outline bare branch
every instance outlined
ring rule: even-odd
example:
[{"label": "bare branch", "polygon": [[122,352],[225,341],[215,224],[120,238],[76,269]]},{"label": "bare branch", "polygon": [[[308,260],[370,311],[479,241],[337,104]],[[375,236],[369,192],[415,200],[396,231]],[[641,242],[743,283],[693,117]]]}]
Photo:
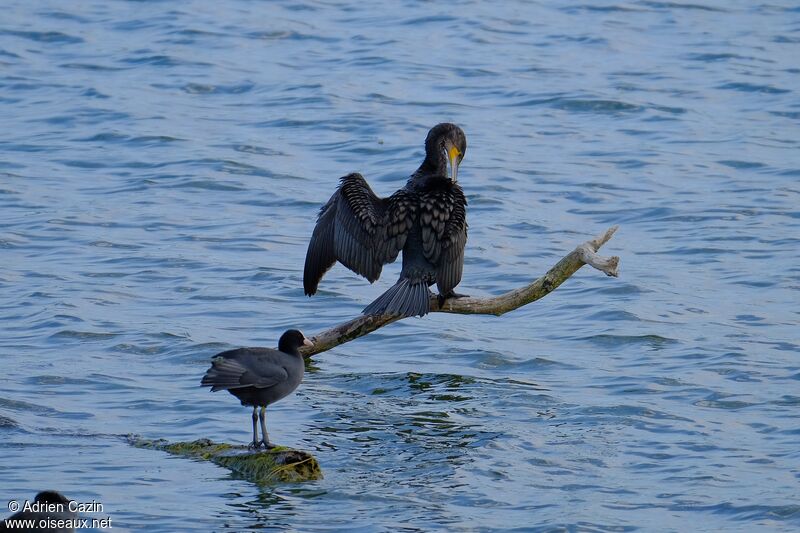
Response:
[{"label": "bare branch", "polygon": [[[498,316],[540,299],[553,291],[585,264],[592,266],[610,276],[617,277],[619,257],[602,257],[596,253],[616,232],[619,226],[613,226],[604,233],[578,246],[541,277],[525,286],[494,297],[484,298],[465,297],[448,299],[440,306],[437,296],[432,296],[430,306],[432,312],[442,312],[460,314],[489,314]],[[367,334],[401,318],[394,316],[371,316],[362,315],[310,337],[315,345],[302,350],[303,355],[307,358]]]}]

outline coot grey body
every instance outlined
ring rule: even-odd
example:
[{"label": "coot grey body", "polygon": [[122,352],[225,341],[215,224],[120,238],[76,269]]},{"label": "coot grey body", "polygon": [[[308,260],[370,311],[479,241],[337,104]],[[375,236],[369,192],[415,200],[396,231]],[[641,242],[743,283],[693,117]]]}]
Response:
[{"label": "coot grey body", "polygon": [[[219,353],[212,360],[212,365],[202,379],[201,384],[205,386],[211,386],[211,391],[226,390],[238,398],[243,405],[252,406],[253,440],[250,446],[257,448],[263,444],[267,449],[272,447],[266,430],[265,411],[267,406],[287,396],[297,388],[301,382],[304,374],[304,360],[298,349],[304,345],[313,345],[299,330],[288,330],[280,337],[278,350],[266,348],[240,348]],[[263,440],[258,440],[257,423],[260,419]],[[259,406],[261,410],[257,413]]]},{"label": "coot grey body", "polygon": [[[78,513],[69,510],[69,499],[57,491],[43,491],[35,496],[34,505],[44,510],[38,511],[22,510],[4,520],[0,521],[0,532],[10,532],[14,531],[60,533],[72,533],[76,530],[72,527],[46,527],[56,525],[60,520],[63,525],[68,521],[74,525],[78,519]],[[23,522],[17,522],[15,527],[10,526],[14,523],[9,521],[32,521],[33,527],[25,527]]]},{"label": "coot grey body", "polygon": [[383,265],[394,262],[401,250],[403,254],[403,265],[399,281],[363,310],[366,315],[422,316],[430,311],[430,286],[436,283],[441,301],[448,297],[459,297],[453,290],[461,281],[467,236],[466,199],[457,181],[458,168],[466,150],[465,133],[456,124],[442,123],[431,129],[425,141],[426,156],[419,168],[409,177],[406,186],[387,198],[377,197],[361,174],[355,173],[343,177],[337,190],[321,209],[307,251],[304,272],[304,291],[309,296],[315,294],[322,277],[337,261],[372,282],[379,278]]}]

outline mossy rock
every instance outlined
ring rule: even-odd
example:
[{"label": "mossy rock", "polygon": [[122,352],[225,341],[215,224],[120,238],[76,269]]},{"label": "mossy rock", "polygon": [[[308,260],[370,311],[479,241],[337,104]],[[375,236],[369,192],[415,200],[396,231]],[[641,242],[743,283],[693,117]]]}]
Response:
[{"label": "mossy rock", "polygon": [[209,461],[226,468],[254,483],[263,484],[282,482],[297,482],[321,479],[323,475],[318,462],[314,456],[306,452],[280,446],[267,450],[251,450],[247,446],[222,443],[216,443],[208,439],[201,439],[191,442],[181,442],[171,443],[163,439],[151,440],[134,435],[129,435],[126,440],[134,447],[160,450],[171,454]]}]

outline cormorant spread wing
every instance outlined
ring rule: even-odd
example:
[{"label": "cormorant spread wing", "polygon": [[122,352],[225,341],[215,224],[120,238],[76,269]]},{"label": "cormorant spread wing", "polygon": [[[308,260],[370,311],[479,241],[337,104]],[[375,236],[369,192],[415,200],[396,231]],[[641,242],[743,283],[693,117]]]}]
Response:
[{"label": "cormorant spread wing", "polygon": [[304,271],[304,288],[306,296],[314,294],[323,275],[338,261],[348,268],[373,282],[379,278],[383,265],[395,261],[398,254],[403,248],[415,218],[417,203],[414,193],[401,189],[387,198],[380,198],[373,192],[361,174],[353,173],[342,178],[340,185],[327,203],[321,208],[307,252]]}]

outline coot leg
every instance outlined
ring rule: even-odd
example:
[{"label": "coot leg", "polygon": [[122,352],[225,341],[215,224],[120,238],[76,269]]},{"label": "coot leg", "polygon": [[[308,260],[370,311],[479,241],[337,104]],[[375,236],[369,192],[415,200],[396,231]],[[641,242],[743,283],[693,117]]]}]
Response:
[{"label": "coot leg", "polygon": [[262,433],[263,438],[262,443],[267,450],[274,448],[276,446],[269,442],[268,434],[266,428],[265,416],[266,406],[262,406],[259,415]]},{"label": "coot leg", "polygon": [[253,440],[248,447],[252,449],[258,449],[261,444],[258,438],[257,426],[258,416],[256,411],[258,407],[254,406],[252,415],[253,435]]}]

